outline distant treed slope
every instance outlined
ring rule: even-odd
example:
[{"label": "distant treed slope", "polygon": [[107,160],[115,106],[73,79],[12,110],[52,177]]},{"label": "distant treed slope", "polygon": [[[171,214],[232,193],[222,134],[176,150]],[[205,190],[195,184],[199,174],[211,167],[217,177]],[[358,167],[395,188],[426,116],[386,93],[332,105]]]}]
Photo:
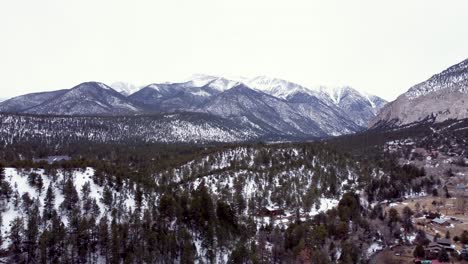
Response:
[{"label": "distant treed slope", "polygon": [[0,141],[2,145],[21,142],[34,141],[50,142],[52,144],[57,144],[83,141],[100,142],[125,142],[129,141],[148,142],[165,142],[169,143],[184,142],[194,143],[211,142],[226,142],[243,141],[259,137],[258,131],[250,128],[232,124],[230,121],[217,117],[204,114],[188,114],[171,114],[152,116],[104,117],[83,117],[69,116],[55,117],[0,114]]},{"label": "distant treed slope", "polygon": [[423,82],[412,87],[405,93],[400,96],[394,101],[386,105],[370,125],[373,126],[383,124],[403,125],[428,120],[439,122],[451,119],[459,119],[468,118],[468,59],[451,67]]}]

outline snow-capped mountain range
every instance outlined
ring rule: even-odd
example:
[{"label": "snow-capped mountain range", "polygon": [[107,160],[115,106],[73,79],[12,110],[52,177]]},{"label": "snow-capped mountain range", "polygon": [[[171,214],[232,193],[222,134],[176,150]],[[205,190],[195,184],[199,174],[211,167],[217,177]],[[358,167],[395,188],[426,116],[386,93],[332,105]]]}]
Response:
[{"label": "snow-capped mountain range", "polygon": [[123,82],[115,83],[110,86],[97,82],[86,82],[69,89],[50,92],[28,94],[10,99],[0,103],[0,112],[27,114],[60,115],[137,115],[143,114],[187,112],[209,114],[236,123],[241,127],[248,127],[263,135],[282,135],[302,137],[322,137],[353,133],[362,130],[386,102],[379,97],[362,93],[350,87],[321,87],[309,88],[289,81],[263,76],[252,78],[228,78],[199,74],[181,82],[171,83],[155,83],[141,87]]},{"label": "snow-capped mountain range", "polygon": [[427,80],[411,87],[407,92],[401,95],[394,101],[386,105],[377,116],[370,124],[370,126],[388,125],[399,126],[424,121],[441,122],[450,119],[461,119],[468,118],[468,59],[467,59],[433,76]]}]

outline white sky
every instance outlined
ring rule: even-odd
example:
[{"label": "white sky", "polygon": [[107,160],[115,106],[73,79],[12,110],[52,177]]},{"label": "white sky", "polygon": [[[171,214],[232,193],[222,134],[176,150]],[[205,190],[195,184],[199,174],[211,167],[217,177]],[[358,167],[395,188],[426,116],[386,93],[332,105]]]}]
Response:
[{"label": "white sky", "polygon": [[169,0],[165,1],[153,0],[82,0],[78,1],[58,0],[14,0],[0,2],[0,97],[9,97],[30,92],[70,88],[79,83],[92,80],[110,84],[115,81],[125,81],[138,84],[178,80],[196,73],[249,76],[265,75],[294,81],[304,85],[345,84],[392,100],[411,86],[452,65],[468,58],[468,1],[397,0],[388,1],[370,0],[277,1],[269,0]]}]

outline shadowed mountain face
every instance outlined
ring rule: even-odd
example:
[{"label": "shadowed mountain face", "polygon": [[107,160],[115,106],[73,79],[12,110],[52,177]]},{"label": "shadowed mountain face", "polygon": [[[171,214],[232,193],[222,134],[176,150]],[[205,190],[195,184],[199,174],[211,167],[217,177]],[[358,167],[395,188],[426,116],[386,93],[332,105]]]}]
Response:
[{"label": "shadowed mountain face", "polygon": [[246,122],[257,125],[266,130],[270,130],[273,132],[281,132],[290,135],[296,134],[301,135],[326,136],[327,134],[319,127],[317,123],[312,120],[306,118],[298,113],[288,102],[261,92],[253,90],[242,84],[237,86],[213,97],[200,108],[198,110],[204,112],[227,118],[232,118],[241,122]]},{"label": "shadowed mountain face", "polygon": [[211,87],[209,84],[199,87],[190,86],[190,83],[175,83],[173,84],[152,84],[145,87],[128,97],[131,100],[137,103],[144,105],[145,107],[154,111],[163,112],[187,111],[193,109],[205,102],[212,96],[220,93],[220,91]]},{"label": "shadowed mountain face", "polygon": [[468,60],[464,61],[449,68],[440,73],[433,76],[427,80],[412,87],[405,93],[401,95],[394,101],[386,105],[377,116],[370,124],[370,127],[385,124],[389,124],[398,126],[423,121],[441,122],[450,119],[461,119],[468,118]]},{"label": "shadowed mountain face", "polygon": [[116,83],[112,85],[121,92],[118,92],[105,84],[94,82],[83,83],[73,88],[51,92],[23,95],[0,103],[0,112],[54,115],[129,115],[159,113],[193,112],[202,113],[232,121],[241,128],[248,127],[262,135],[281,135],[289,137],[322,137],[353,133],[362,130],[385,102],[377,97],[363,94],[349,87],[344,87],[329,89],[310,89],[288,81],[264,77],[257,77],[252,79],[230,80],[219,77],[197,75],[193,79],[178,83],[151,84],[141,88],[125,83]]}]

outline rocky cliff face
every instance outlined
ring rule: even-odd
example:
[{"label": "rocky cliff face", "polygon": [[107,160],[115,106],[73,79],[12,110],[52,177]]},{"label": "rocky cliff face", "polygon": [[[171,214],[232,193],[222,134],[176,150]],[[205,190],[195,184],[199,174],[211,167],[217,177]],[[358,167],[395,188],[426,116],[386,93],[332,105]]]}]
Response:
[{"label": "rocky cliff face", "polygon": [[425,121],[440,122],[450,119],[461,119],[468,118],[468,59],[447,69],[433,76],[427,80],[412,87],[405,93],[401,95],[394,101],[386,105],[380,112],[374,120],[370,124],[370,128],[384,124],[388,124],[396,126]]}]

